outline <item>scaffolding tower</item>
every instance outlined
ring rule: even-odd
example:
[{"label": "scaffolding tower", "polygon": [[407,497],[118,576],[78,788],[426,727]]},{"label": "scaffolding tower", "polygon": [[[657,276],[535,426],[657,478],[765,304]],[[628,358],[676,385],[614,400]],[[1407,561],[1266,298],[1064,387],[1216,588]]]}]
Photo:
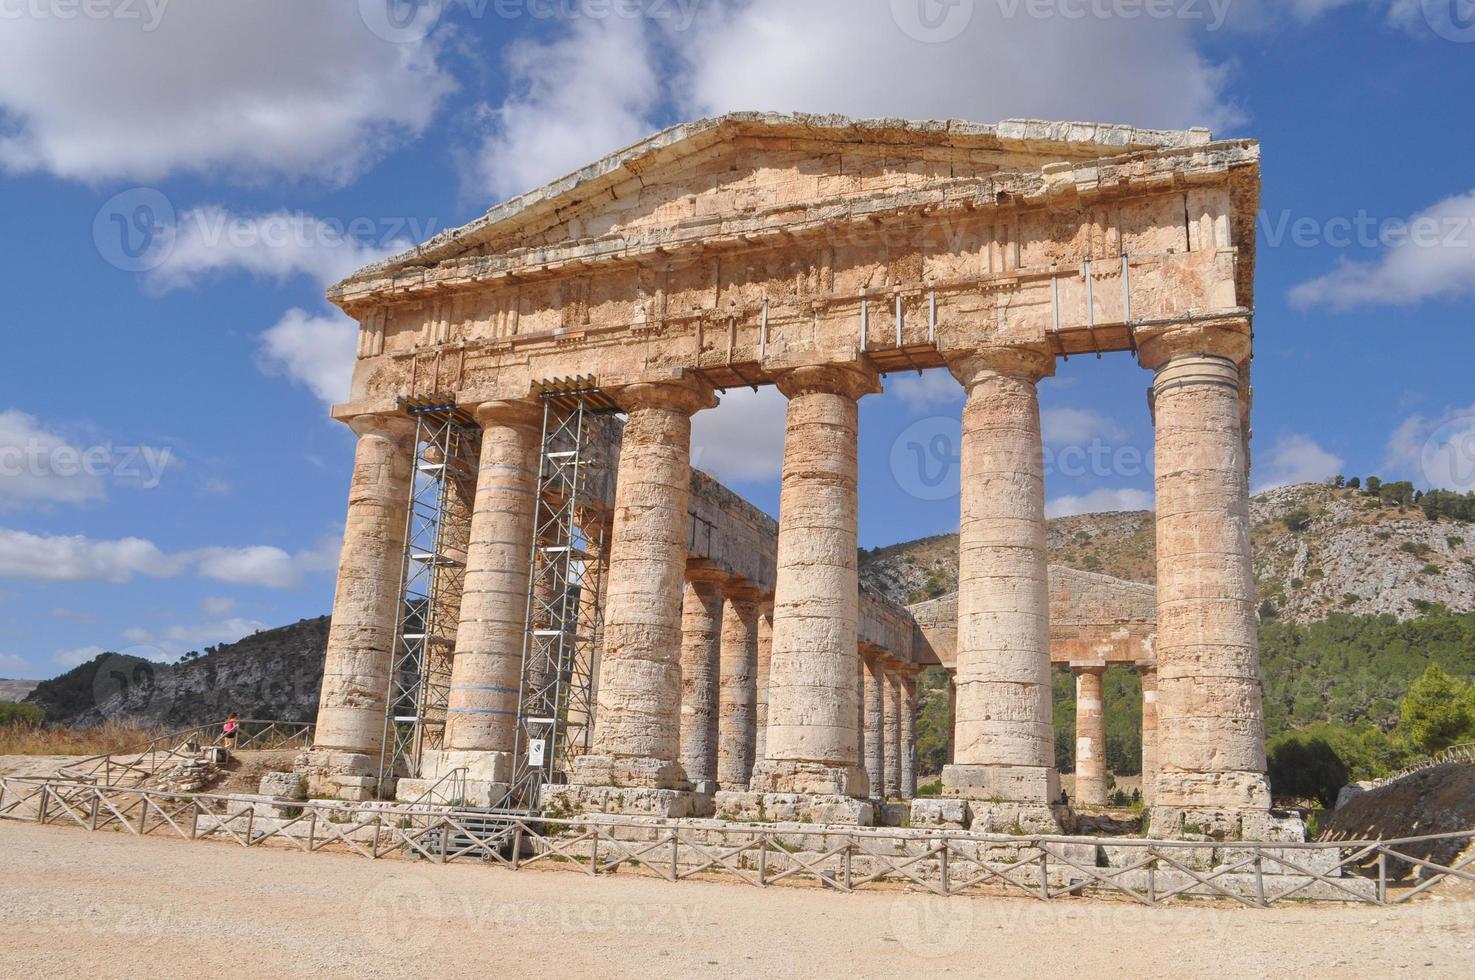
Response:
[{"label": "scaffolding tower", "polygon": [[388,685],[380,774],[381,787],[394,777],[419,778],[423,752],[442,748],[445,733],[453,651],[463,587],[480,440],[480,427],[448,398],[401,399],[400,407],[416,420],[414,466],[405,529],[399,605]]},{"label": "scaffolding tower", "polygon": [[605,502],[601,488],[610,475],[603,456],[612,429],[598,418],[619,410],[590,380],[581,377],[540,385],[544,414],[537,486],[537,513],[531,556],[510,803],[519,809],[535,809],[541,785],[566,782],[574,758],[588,752],[594,716],[598,645],[602,629]]}]

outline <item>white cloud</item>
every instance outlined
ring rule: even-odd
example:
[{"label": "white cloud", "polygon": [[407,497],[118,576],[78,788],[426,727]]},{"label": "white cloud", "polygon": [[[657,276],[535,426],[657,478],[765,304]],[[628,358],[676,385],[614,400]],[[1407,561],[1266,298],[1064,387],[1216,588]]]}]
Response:
[{"label": "white cloud", "polygon": [[74,446],[64,437],[43,428],[35,417],[16,410],[0,411],[0,509],[35,503],[81,504],[104,499],[105,487],[103,478],[84,464],[84,449]]},{"label": "white cloud", "polygon": [[1378,235],[1386,246],[1376,260],[1359,262],[1342,258],[1334,270],[1292,288],[1289,298],[1293,305],[1302,309],[1323,307],[1338,311],[1366,306],[1409,305],[1432,299],[1448,299],[1475,296],[1475,191],[1444,199],[1405,222],[1383,224]]},{"label": "white cloud", "polygon": [[266,624],[250,619],[235,617],[199,624],[172,625],[160,631],[136,627],[124,630],[123,637],[134,644],[156,648],[170,659],[174,659],[187,652],[218,644],[233,643],[247,636],[268,628]]},{"label": "white cloud", "polygon": [[398,143],[422,133],[454,83],[438,64],[435,38],[389,43],[366,28],[357,3],[303,3],[298,0],[252,0],[240,3],[177,3],[112,0],[109,17],[6,16],[0,44],[0,169],[18,173],[40,172],[86,181],[109,179],[155,180],[180,171],[258,180],[271,175],[308,176],[346,182]]},{"label": "white cloud", "polygon": [[923,411],[945,405],[961,404],[965,398],[965,390],[947,370],[930,370],[919,374],[905,374],[890,380],[887,392],[897,394],[908,408],[914,411]]},{"label": "white cloud", "polygon": [[79,666],[92,660],[108,651],[98,646],[86,646],[74,649],[59,651],[52,657],[52,661],[59,666],[70,668]]},{"label": "white cloud", "polygon": [[1455,490],[1463,492],[1475,490],[1475,404],[1464,407],[1453,407],[1432,418],[1417,414],[1409,417],[1394,430],[1387,444],[1385,465],[1395,474],[1410,479],[1426,488]]},{"label": "white cloud", "polygon": [[1130,488],[1114,489],[1102,488],[1083,495],[1068,495],[1056,497],[1047,502],[1046,515],[1051,518],[1103,512],[1151,510],[1154,505],[1153,492]]},{"label": "white cloud", "polygon": [[260,358],[263,368],[270,372],[283,374],[305,385],[320,399],[329,404],[346,401],[349,395],[356,358],[358,323],[336,311],[323,316],[314,316],[299,308],[291,308],[277,323],[262,334]]},{"label": "white cloud", "polygon": [[1108,416],[1091,410],[1064,407],[1043,409],[1041,413],[1042,438],[1047,445],[1060,446],[1083,446],[1097,439],[1109,442],[1120,442],[1126,439],[1126,432]]},{"label": "white cloud", "polygon": [[1292,484],[1322,482],[1342,471],[1345,461],[1339,456],[1323,448],[1312,438],[1303,434],[1287,433],[1279,435],[1268,451],[1257,457],[1255,488],[1256,492]]},{"label": "white cloud", "polygon": [[564,35],[545,42],[523,41],[510,44],[504,55],[511,94],[498,108],[483,110],[492,127],[476,154],[473,166],[478,185],[496,198],[507,198],[536,187],[591,162],[648,134],[653,127],[649,117],[660,95],[654,39],[639,19],[624,17],[574,17]]},{"label": "white cloud", "polygon": [[219,617],[227,615],[235,610],[236,600],[230,597],[207,596],[201,600],[201,608],[208,615]]},{"label": "white cloud", "polygon": [[692,420],[692,464],[724,481],[751,482],[773,479],[781,473],[787,400],[774,386],[764,386],[755,391],[748,389],[731,389],[723,396],[719,407],[697,413]]},{"label": "white cloud", "polygon": [[325,286],[337,282],[363,266],[409,248],[415,239],[430,237],[434,230],[428,223],[422,226],[405,219],[359,219],[346,223],[297,212],[279,211],[261,214],[238,214],[212,204],[185,211],[167,233],[156,235],[152,249],[142,260],[150,288],[162,292],[193,286],[212,276],[239,271],[280,281],[304,274]]},{"label": "white cloud", "polygon": [[[923,43],[898,24],[910,4],[879,0],[711,0],[686,31],[676,19],[572,18],[552,40],[515,46],[508,58],[513,93],[497,108],[486,110],[491,128],[472,165],[480,188],[500,198],[528,190],[595,160],[655,130],[672,110],[685,119],[737,110],[809,111],[865,117],[962,118],[988,122],[1013,117],[1107,121],[1159,127],[1226,126],[1239,116],[1221,97],[1225,72],[1197,53],[1189,20],[1009,16],[1002,4],[978,2],[963,33],[946,44]],[[675,93],[675,106],[664,103],[662,92]]]},{"label": "white cloud", "polygon": [[29,662],[18,656],[10,654],[0,654],[0,672],[4,672],[12,674],[30,670]]},{"label": "white cloud", "polygon": [[289,589],[301,586],[306,575],[327,570],[324,555],[326,543],[292,554],[273,546],[212,547],[168,554],[147,540],[134,537],[103,541],[82,536],[48,536],[0,527],[0,577],[37,581],[102,581],[125,584],[135,577],[172,578],[190,571],[205,579],[266,588]]}]

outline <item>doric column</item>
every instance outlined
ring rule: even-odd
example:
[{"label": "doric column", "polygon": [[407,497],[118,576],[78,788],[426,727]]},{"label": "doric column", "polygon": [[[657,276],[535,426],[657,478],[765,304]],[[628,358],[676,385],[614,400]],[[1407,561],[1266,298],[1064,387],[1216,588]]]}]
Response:
[{"label": "doric column", "polygon": [[865,720],[863,728],[864,765],[873,794],[878,796],[885,790],[885,756],[884,745],[886,732],[885,717],[885,677],[880,658],[876,651],[864,651],[863,664],[863,704]]},{"label": "doric column", "polygon": [[945,754],[945,765],[953,765],[956,760],[957,687],[955,680],[955,672],[948,672],[946,684],[947,712],[947,734]]},{"label": "doric column", "polygon": [[689,525],[691,414],[717,403],[709,387],[696,381],[633,385],[615,394],[627,414],[619,460],[607,585],[595,736],[592,752],[576,761],[571,780],[582,785],[615,785],[672,788],[686,785],[679,761],[681,682],[681,614]]},{"label": "doric column", "polygon": [[311,791],[364,799],[372,796],[385,732],[385,703],[399,603],[406,530],[406,513],[413,467],[414,422],[404,416],[366,415],[348,422],[358,438],[313,747],[300,762]]},{"label": "doric column", "polygon": [[1103,681],[1105,668],[1094,666],[1072,666],[1076,684],[1076,718],[1075,801],[1081,804],[1104,805],[1107,800],[1107,775]]},{"label": "doric column", "polygon": [[900,736],[901,784],[900,796],[904,800],[915,799],[917,786],[916,762],[917,675],[914,668],[902,676],[902,685],[903,693]]},{"label": "doric column", "polygon": [[765,602],[760,609],[757,621],[757,653],[755,721],[755,740],[754,763],[755,768],[766,756],[770,665],[772,646],[772,620],[773,612],[771,602]]},{"label": "doric column", "polygon": [[[500,782],[510,778],[510,759],[514,744],[528,596],[528,581],[536,508],[537,461],[542,408],[531,402],[490,402],[477,407],[475,415],[482,428],[482,440],[449,696],[445,769],[476,762],[477,773]],[[468,759],[464,753],[492,754],[479,760]]]},{"label": "doric column", "polygon": [[754,592],[746,588],[729,586],[726,592],[721,632],[717,775],[719,789],[739,791],[747,789],[755,759],[756,718],[755,713],[759,613]]},{"label": "doric column", "polygon": [[796,368],[778,382],[788,402],[782,476],[766,760],[755,771],[754,788],[760,792],[838,794],[863,797],[869,792],[863,769],[859,768],[860,740],[856,725],[859,588],[857,568],[857,398],[880,389],[875,373],[860,367]]},{"label": "doric column", "polygon": [[1265,771],[1262,697],[1259,674],[1240,366],[1249,356],[1248,328],[1242,324],[1170,329],[1145,339],[1139,351],[1143,365],[1157,372],[1151,393],[1156,433],[1157,582],[1157,636],[1154,649],[1158,676],[1157,719],[1161,735],[1154,804],[1169,811],[1153,818],[1153,832],[1171,833],[1175,820],[1190,819],[1216,834],[1256,833],[1239,825],[1245,811],[1267,811],[1271,801]]},{"label": "doric column", "polygon": [[707,570],[689,568],[682,607],[680,739],[680,759],[687,779],[698,792],[715,792],[717,775],[720,662],[724,600],[719,578]]},{"label": "doric column", "polygon": [[884,797],[896,798],[901,796],[901,770],[903,711],[904,691],[900,674],[888,665],[884,672],[885,727],[883,740],[884,752]]},{"label": "doric column", "polygon": [[1157,678],[1155,665],[1139,664],[1137,668],[1142,694],[1141,747],[1141,793],[1144,804],[1152,804],[1155,796],[1155,782],[1158,765],[1157,732]]},{"label": "doric column", "polygon": [[1045,538],[1043,456],[1036,382],[1054,371],[1054,359],[1049,353],[1025,348],[999,348],[955,360],[950,367],[968,392],[962,422],[956,740],[954,764],[943,771],[948,794],[978,799],[1048,804],[1058,800],[1059,782],[1054,766]]}]

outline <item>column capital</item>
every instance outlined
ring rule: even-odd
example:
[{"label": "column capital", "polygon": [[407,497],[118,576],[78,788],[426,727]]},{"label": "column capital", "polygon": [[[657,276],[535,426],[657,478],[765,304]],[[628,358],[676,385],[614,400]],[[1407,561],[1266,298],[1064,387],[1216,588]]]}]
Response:
[{"label": "column capital", "polygon": [[722,587],[724,597],[730,601],[758,606],[765,594],[762,590],[745,579],[735,579],[730,577],[723,580]]},{"label": "column capital", "polygon": [[967,390],[990,376],[1000,375],[1034,383],[1055,374],[1055,356],[1043,347],[1025,346],[997,346],[983,348],[948,357],[948,369]]},{"label": "column capital", "polygon": [[725,585],[731,574],[705,559],[690,559],[685,563],[684,578],[687,583],[695,585],[710,586],[715,590],[721,588],[725,595]]},{"label": "column capital", "polygon": [[1140,676],[1155,676],[1157,672],[1157,666],[1156,662],[1136,662],[1133,666],[1136,673]]},{"label": "column capital", "polygon": [[473,416],[483,429],[497,427],[533,429],[542,427],[544,413],[543,407],[539,402],[531,400],[497,400],[480,403],[471,409]]},{"label": "column capital", "polygon": [[410,416],[398,414],[379,413],[354,416],[345,420],[345,424],[360,438],[370,435],[377,435],[396,440],[412,439],[415,431],[415,420]]},{"label": "column capital", "polygon": [[1092,674],[1100,676],[1105,674],[1108,665],[1102,664],[1087,664],[1071,663],[1069,666],[1073,675]]},{"label": "column capital", "polygon": [[786,371],[776,378],[776,385],[785,396],[792,399],[798,395],[820,393],[842,395],[856,400],[867,394],[881,393],[882,389],[878,373],[867,364],[858,363],[803,366]]},{"label": "column capital", "polygon": [[1176,324],[1139,329],[1137,337],[1139,363],[1146,369],[1158,371],[1177,358],[1192,355],[1226,359],[1238,368],[1250,359],[1252,346],[1250,321],[1238,319]]},{"label": "column capital", "polygon": [[629,412],[642,409],[666,409],[690,416],[701,410],[717,407],[718,399],[712,386],[704,380],[692,376],[652,382],[639,382],[609,392],[622,410]]}]

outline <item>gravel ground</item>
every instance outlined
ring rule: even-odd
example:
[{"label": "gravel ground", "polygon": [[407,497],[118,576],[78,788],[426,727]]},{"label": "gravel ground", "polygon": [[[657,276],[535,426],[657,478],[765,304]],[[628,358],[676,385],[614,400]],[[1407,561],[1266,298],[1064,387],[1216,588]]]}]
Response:
[{"label": "gravel ground", "polygon": [[437,866],[153,838],[0,822],[0,976],[416,976],[779,977],[958,976],[1307,977],[1470,976],[1475,973],[1475,901],[1438,899],[1397,910],[1298,905],[1268,910],[1198,906],[1157,909],[1083,899],[1051,904],[995,898],[953,899],[889,892],[842,895],[809,889],[641,879],[625,874],[599,880],[561,870],[513,872],[474,865]]}]

